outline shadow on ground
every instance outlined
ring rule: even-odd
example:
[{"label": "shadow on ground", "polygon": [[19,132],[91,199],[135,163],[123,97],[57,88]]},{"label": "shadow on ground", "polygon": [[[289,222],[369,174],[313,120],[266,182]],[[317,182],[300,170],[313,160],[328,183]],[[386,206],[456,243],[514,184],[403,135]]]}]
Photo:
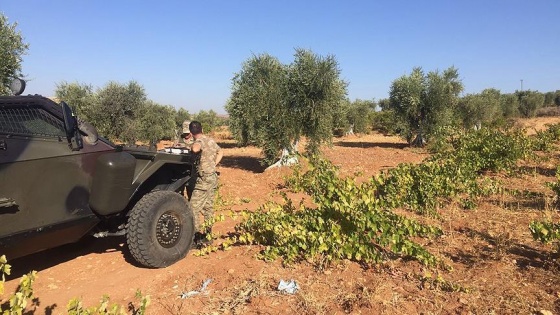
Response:
[{"label": "shadow on ground", "polygon": [[533,248],[524,244],[516,243],[505,233],[494,236],[469,228],[461,228],[457,231],[471,238],[476,238],[482,240],[485,244],[480,245],[476,250],[470,252],[461,250],[456,254],[446,253],[453,261],[464,264],[471,267],[478,263],[487,260],[501,260],[504,256],[509,255],[515,256],[516,265],[520,268],[526,268],[528,267],[546,269],[556,268],[560,266],[556,266],[556,260],[560,257],[559,253],[555,253],[543,251]]},{"label": "shadow on ground", "polygon": [[338,142],[333,144],[336,146],[352,148],[373,148],[377,147],[380,148],[403,149],[407,147],[409,147],[409,145],[405,143],[399,143],[379,142]]},{"label": "shadow on ground", "polygon": [[520,166],[520,171],[525,174],[531,174],[535,173],[544,176],[550,177],[554,177],[556,174],[556,169],[554,168],[534,167],[522,166],[521,168]]},{"label": "shadow on ground", "polygon": [[137,265],[133,260],[126,247],[126,241],[124,236],[119,236],[96,239],[88,236],[76,243],[65,245],[26,256],[15,259],[9,260],[8,263],[12,266],[11,271],[11,275],[7,276],[7,280],[16,279],[33,270],[39,272],[65,262],[70,261],[84,255],[92,253],[105,253],[115,251],[120,251],[127,262]]},{"label": "shadow on ground", "polygon": [[[26,315],[33,315],[37,314],[52,315],[54,311],[58,308],[58,305],[56,304],[49,305],[44,307],[44,309],[40,309],[43,307],[39,298],[32,298],[27,305],[26,310],[21,313],[21,314]],[[1,305],[1,309],[4,310],[9,310],[10,306],[10,302],[6,301]]]},{"label": "shadow on ground", "polygon": [[235,142],[223,142],[217,141],[217,144],[221,147],[219,148],[228,149],[237,148],[239,147],[237,143]]},{"label": "shadow on ground", "polygon": [[265,171],[265,167],[261,165],[258,158],[243,156],[233,156],[229,155],[223,157],[220,163],[221,166],[230,168],[234,168],[249,171],[255,173],[261,173]]}]

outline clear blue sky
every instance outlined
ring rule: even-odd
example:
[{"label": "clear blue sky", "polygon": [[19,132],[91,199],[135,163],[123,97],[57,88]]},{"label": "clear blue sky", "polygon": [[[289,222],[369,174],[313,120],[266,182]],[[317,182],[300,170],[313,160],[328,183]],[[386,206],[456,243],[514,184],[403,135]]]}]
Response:
[{"label": "clear blue sky", "polygon": [[92,0],[88,1],[64,0],[0,0],[0,9],[11,23],[16,22],[30,48],[23,61],[23,71],[29,80],[26,93],[53,96],[56,84],[63,81],[85,83],[98,88],[112,80],[123,83],[134,80],[143,85],[149,98],[161,104],[187,108],[191,113],[212,109],[219,113],[225,113],[224,105],[231,94],[231,79],[241,68],[242,63],[254,54],[269,53],[287,64],[292,62],[295,47],[309,49],[320,55],[334,55],[339,62],[342,78],[348,82],[349,99],[379,99],[387,97],[392,81],[419,66],[428,71],[445,69],[451,66],[458,68],[466,93],[477,93],[490,86],[508,94],[522,87],[544,92],[560,90],[560,0],[461,0],[356,1],[306,0],[271,1],[241,0],[172,1]]}]

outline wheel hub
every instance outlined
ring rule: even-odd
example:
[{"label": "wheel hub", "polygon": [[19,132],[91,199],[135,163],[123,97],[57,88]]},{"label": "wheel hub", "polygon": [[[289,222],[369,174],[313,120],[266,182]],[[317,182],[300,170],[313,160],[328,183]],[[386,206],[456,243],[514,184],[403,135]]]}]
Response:
[{"label": "wheel hub", "polygon": [[164,247],[169,248],[174,246],[179,240],[181,232],[181,224],[179,218],[171,212],[166,212],[160,216],[157,222],[156,227],[156,237],[158,242]]}]

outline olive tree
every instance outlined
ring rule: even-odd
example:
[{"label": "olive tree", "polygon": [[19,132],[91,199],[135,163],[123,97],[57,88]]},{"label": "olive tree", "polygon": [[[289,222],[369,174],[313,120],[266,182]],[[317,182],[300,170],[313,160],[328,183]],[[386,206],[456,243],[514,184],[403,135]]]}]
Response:
[{"label": "olive tree", "polygon": [[520,114],[519,109],[519,101],[518,97],[514,94],[512,93],[508,93],[510,94],[502,94],[500,100],[500,105],[502,114],[504,118],[508,118],[519,117]]},{"label": "olive tree", "polygon": [[9,87],[12,79],[15,77],[21,77],[22,75],[21,70],[22,56],[25,55],[28,49],[28,44],[24,42],[24,40],[21,34],[17,29],[17,23],[10,24],[7,17],[0,12],[0,95],[6,95],[10,93]]},{"label": "olive tree", "polygon": [[555,96],[554,92],[550,91],[545,93],[544,94],[544,106],[547,107],[551,106],[555,106],[554,101],[554,96]]},{"label": "olive tree", "polygon": [[381,111],[376,111],[371,113],[371,117],[372,129],[382,133],[386,135],[394,135],[401,134],[401,131],[404,129],[402,120],[395,114],[395,110],[391,107],[390,103],[390,99],[386,98],[384,99],[380,99],[377,103]]},{"label": "olive tree", "polygon": [[135,132],[136,140],[149,141],[150,145],[155,145],[159,139],[174,139],[175,135],[175,111],[173,107],[168,105],[167,106],[158,104],[148,99],[139,109],[137,116],[138,126],[137,132]]},{"label": "olive tree", "polygon": [[374,100],[365,100],[357,99],[350,104],[349,112],[348,110],[347,115],[347,119],[352,132],[363,133],[368,133],[371,129],[371,124],[373,113],[375,112],[377,105]]},{"label": "olive tree", "polygon": [[182,125],[185,120],[191,120],[191,114],[186,109],[181,107],[182,108],[180,108],[174,112],[175,118],[175,125],[177,128],[181,127],[182,129]]},{"label": "olive tree", "polygon": [[178,110],[168,105],[161,105],[147,98],[143,87],[136,82],[132,81],[125,84],[111,82],[94,92],[92,85],[87,84],[60,82],[57,86],[55,93],[60,100],[64,101],[73,107],[79,118],[87,121],[96,126],[99,133],[113,140],[119,140],[133,146],[137,141],[148,142],[153,146],[160,139],[177,139],[177,128],[181,127],[184,120],[191,119],[189,112],[182,107]]},{"label": "olive tree", "polygon": [[136,123],[135,121],[138,117],[140,110],[147,98],[143,86],[132,80],[126,84],[111,81],[102,88],[97,91],[97,100],[95,108],[93,110],[92,117],[99,132],[109,138],[114,139],[122,139],[122,134],[127,130],[133,129]]},{"label": "olive tree", "polygon": [[70,105],[74,110],[77,116],[82,119],[89,122],[94,123],[91,119],[93,117],[96,104],[96,95],[94,92],[93,86],[89,84],[72,83],[64,82],[64,81],[57,84],[55,92],[55,96],[61,101],[63,101]]},{"label": "olive tree", "polygon": [[340,78],[340,69],[336,58],[332,55],[325,57],[319,56],[308,50],[296,49],[295,60],[288,68],[287,98],[289,108],[289,112],[296,124],[288,127],[294,131],[295,137],[291,140],[295,145],[301,136],[305,136],[307,140],[306,152],[314,154],[318,152],[321,144],[332,141],[333,122],[339,107],[347,95],[347,83]]},{"label": "olive tree", "polygon": [[559,106],[560,106],[560,90],[556,90],[554,93],[554,97],[553,102],[554,100],[554,105]]},{"label": "olive tree", "polygon": [[174,139],[175,135],[175,109],[169,105],[161,105],[151,100],[146,100],[135,109],[134,119],[123,118],[123,129],[118,138],[129,145],[134,145],[140,142],[144,144],[148,144],[153,148],[160,139]]},{"label": "olive tree", "polygon": [[344,130],[344,134],[367,133],[371,130],[371,122],[377,106],[376,102],[373,100],[365,100],[357,99],[352,102],[348,100],[341,103],[341,109],[340,113],[336,113],[334,119],[335,123],[335,127]]},{"label": "olive tree", "polygon": [[401,135],[405,137],[410,144],[421,146],[425,144],[427,140],[438,128],[454,121],[455,109],[459,99],[459,94],[463,89],[463,85],[459,77],[458,70],[453,67],[447,69],[441,73],[438,71],[432,71],[427,74],[419,67],[413,69],[410,75],[404,75],[393,81],[390,89],[389,106],[401,122],[402,126]]},{"label": "olive tree", "polygon": [[281,149],[290,145],[290,140],[296,137],[296,131],[287,128],[296,124],[294,117],[290,115],[287,97],[287,68],[276,58],[268,54],[262,54],[253,56],[243,63],[242,68],[232,79],[232,93],[226,106],[226,110],[230,116],[229,124],[231,133],[241,146],[252,144],[262,148],[264,155],[264,164],[272,164],[278,157],[278,153]]},{"label": "olive tree", "polygon": [[204,132],[209,133],[213,131],[218,127],[221,125],[222,121],[214,110],[210,110],[206,111],[204,110],[200,110],[197,114],[193,115],[193,120],[199,121],[202,124]]},{"label": "olive tree", "polygon": [[[253,144],[260,147],[264,154],[264,164],[269,165],[280,158],[297,151],[297,145],[301,137],[306,137],[307,141],[306,151],[310,153],[318,152],[320,144],[331,140],[334,117],[339,112],[339,106],[345,100],[347,84],[340,77],[340,69],[334,56],[321,57],[308,50],[296,49],[293,62],[285,66],[276,58],[267,54],[253,56],[243,64],[241,71],[234,76],[231,96],[226,107],[230,117],[230,127],[233,135],[242,145]],[[281,159],[275,165],[281,165],[285,159]]]},{"label": "olive tree", "polygon": [[473,127],[476,129],[480,129],[483,125],[491,122],[497,118],[502,117],[501,108],[501,92],[495,89],[484,89],[481,93],[475,94],[468,94],[459,101],[458,108],[458,112],[463,122],[464,128],[469,128]]},{"label": "olive tree", "polygon": [[545,98],[543,94],[537,91],[526,90],[522,91],[515,91],[519,101],[519,112],[525,117],[534,117],[536,113],[537,109],[543,107]]}]

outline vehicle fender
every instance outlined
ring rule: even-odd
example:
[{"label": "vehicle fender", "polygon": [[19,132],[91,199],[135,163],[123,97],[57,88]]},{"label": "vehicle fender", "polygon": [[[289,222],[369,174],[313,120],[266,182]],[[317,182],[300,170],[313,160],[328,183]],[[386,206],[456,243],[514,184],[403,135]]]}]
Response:
[{"label": "vehicle fender", "polygon": [[92,210],[101,215],[108,215],[117,213],[125,209],[134,190],[132,186],[136,164],[136,159],[130,154],[126,152],[111,152],[100,156],[96,162],[96,167],[93,176],[89,203]]}]

